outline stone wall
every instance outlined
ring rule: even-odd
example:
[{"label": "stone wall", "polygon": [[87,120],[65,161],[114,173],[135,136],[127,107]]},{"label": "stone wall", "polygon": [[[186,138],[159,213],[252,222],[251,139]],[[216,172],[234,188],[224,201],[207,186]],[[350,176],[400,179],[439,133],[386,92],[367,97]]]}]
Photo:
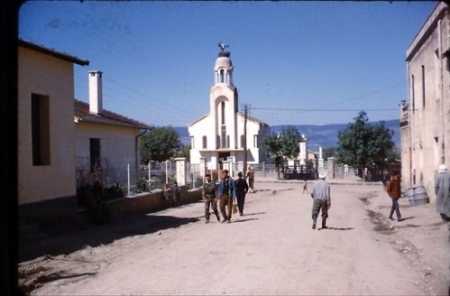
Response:
[{"label": "stone wall", "polygon": [[174,206],[195,202],[200,201],[202,197],[200,188],[195,190],[181,190],[179,197],[176,204],[171,200],[166,200],[163,195],[162,191],[150,193],[145,193],[139,194],[133,197],[119,199],[108,202],[108,208],[113,218],[122,215],[145,213],[152,212],[168,208]]}]

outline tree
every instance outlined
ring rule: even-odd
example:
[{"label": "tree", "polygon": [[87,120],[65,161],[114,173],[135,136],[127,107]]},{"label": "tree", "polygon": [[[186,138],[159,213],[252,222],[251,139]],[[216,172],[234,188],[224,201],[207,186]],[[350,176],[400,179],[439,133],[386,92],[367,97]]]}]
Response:
[{"label": "tree", "polygon": [[283,159],[281,149],[281,142],[279,137],[275,134],[271,134],[266,138],[265,139],[263,143],[265,149],[269,155],[270,158],[274,161],[277,171],[278,179],[280,176],[280,167],[283,163]]},{"label": "tree", "polygon": [[176,151],[175,154],[176,157],[185,157],[188,162],[190,158],[190,151],[191,147],[190,144],[181,144]]},{"label": "tree", "polygon": [[395,155],[394,150],[394,144],[392,140],[393,131],[385,127],[383,122],[376,124],[370,124],[366,113],[362,110],[350,125],[349,123],[346,129],[338,134],[338,144],[337,153],[338,161],[354,167],[358,169],[358,175],[361,176],[364,168],[368,168],[371,172],[376,175],[385,168]]},{"label": "tree", "polygon": [[300,134],[296,128],[292,127],[288,127],[285,129],[283,129],[280,135],[281,145],[281,150],[282,154],[285,159],[287,158],[292,159],[297,157],[299,152],[299,142],[302,136]]},{"label": "tree", "polygon": [[282,167],[284,159],[289,158],[296,158],[299,152],[299,147],[298,143],[301,137],[297,129],[292,127],[287,128],[282,130],[280,134],[272,134],[266,138],[263,144],[270,157],[274,162],[277,169],[278,179],[280,176],[280,168]]},{"label": "tree", "polygon": [[336,155],[336,147],[326,147],[328,148],[323,148],[323,159],[326,159],[330,157],[335,157]]},{"label": "tree", "polygon": [[152,129],[148,132],[142,136],[140,143],[140,151],[142,160],[145,164],[150,160],[160,161],[164,161],[174,156],[176,152],[180,147],[181,145],[177,132],[171,127],[157,127]]}]

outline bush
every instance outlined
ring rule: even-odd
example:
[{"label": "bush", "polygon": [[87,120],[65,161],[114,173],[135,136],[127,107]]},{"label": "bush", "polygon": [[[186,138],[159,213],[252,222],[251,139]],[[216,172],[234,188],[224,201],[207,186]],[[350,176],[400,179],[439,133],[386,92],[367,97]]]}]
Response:
[{"label": "bush", "polygon": [[140,178],[137,182],[136,184],[135,191],[137,193],[147,192],[149,191],[149,187],[148,182],[145,178]]},{"label": "bush", "polygon": [[124,192],[118,183],[104,189],[103,194],[103,199],[105,200],[109,200],[117,198],[121,198],[125,196]]},{"label": "bush", "polygon": [[[105,194],[109,189],[105,190],[100,182],[95,182],[92,184],[83,184],[77,188],[77,194],[78,204],[86,208],[90,219],[93,223],[98,224],[102,224],[106,223],[110,221],[110,214],[104,202],[105,200]],[[113,189],[113,192],[117,193],[117,189]]]}]

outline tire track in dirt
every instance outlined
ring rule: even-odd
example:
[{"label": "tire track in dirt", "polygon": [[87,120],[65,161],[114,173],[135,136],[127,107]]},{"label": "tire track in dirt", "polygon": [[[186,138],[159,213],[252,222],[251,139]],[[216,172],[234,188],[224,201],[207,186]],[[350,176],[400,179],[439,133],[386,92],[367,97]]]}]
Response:
[{"label": "tire track in dirt", "polygon": [[418,270],[423,276],[422,282],[415,282],[416,285],[426,292],[427,295],[437,295],[432,288],[433,273],[432,268],[427,266],[427,264],[423,259],[417,246],[409,240],[401,236],[396,229],[404,227],[421,227],[413,224],[408,224],[400,226],[396,226],[383,214],[372,207],[371,199],[378,197],[379,191],[369,191],[358,198],[364,203],[368,218],[374,226],[374,231],[385,236],[393,236],[392,240],[384,237],[384,241],[386,241],[391,245],[393,249],[400,253],[408,262],[412,267]]}]

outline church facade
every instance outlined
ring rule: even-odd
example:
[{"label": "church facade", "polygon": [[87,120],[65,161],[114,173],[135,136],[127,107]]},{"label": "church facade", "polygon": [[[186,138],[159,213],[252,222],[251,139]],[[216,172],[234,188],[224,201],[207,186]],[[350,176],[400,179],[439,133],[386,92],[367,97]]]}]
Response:
[{"label": "church facade", "polygon": [[238,106],[239,102],[237,89],[233,82],[233,65],[230,56],[230,52],[226,51],[222,48],[216,60],[214,68],[214,83],[210,90],[209,105],[209,113],[191,124],[188,128],[191,140],[190,160],[192,164],[199,164],[201,173],[203,176],[206,170],[213,171],[224,169],[230,170],[232,175],[243,170],[245,151],[244,152],[245,141],[247,144],[247,164],[257,164],[265,159],[265,152],[262,146],[263,139],[269,132],[269,126],[265,123],[255,118],[247,116],[247,137],[244,136],[244,126],[245,118],[244,114],[238,111]]}]

